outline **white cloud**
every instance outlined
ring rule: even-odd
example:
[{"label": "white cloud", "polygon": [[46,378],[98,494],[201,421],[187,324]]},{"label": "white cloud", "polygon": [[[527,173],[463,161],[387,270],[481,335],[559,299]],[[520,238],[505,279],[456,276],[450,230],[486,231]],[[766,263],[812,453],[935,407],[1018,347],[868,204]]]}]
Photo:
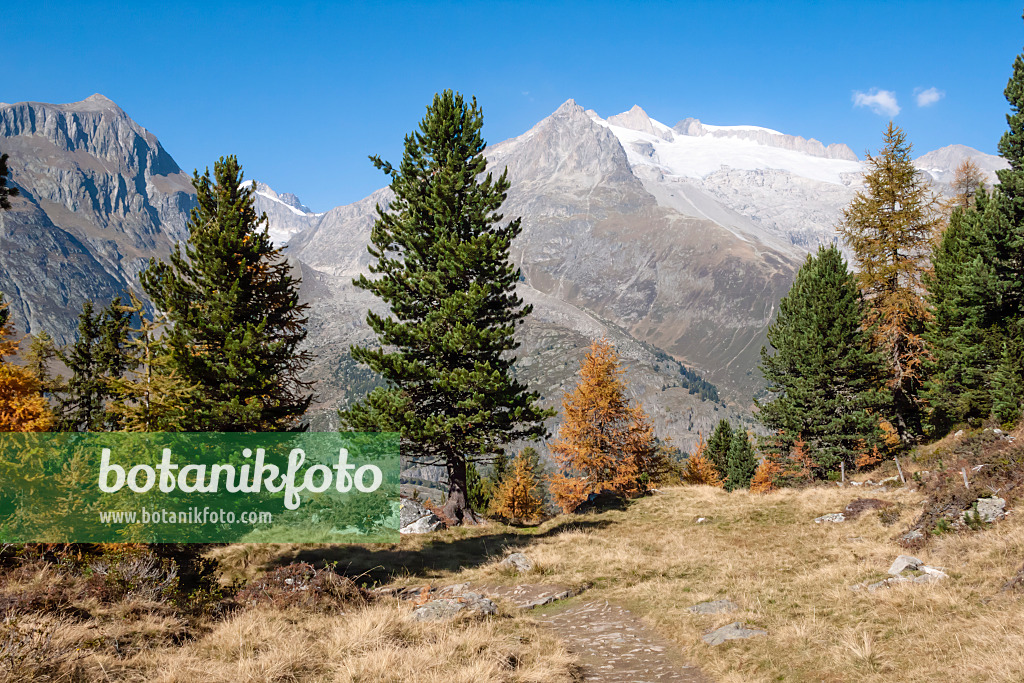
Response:
[{"label": "white cloud", "polygon": [[917,106],[922,107],[927,107],[936,103],[940,100],[945,97],[945,92],[933,87],[926,89],[915,89],[915,94]]},{"label": "white cloud", "polygon": [[859,91],[854,91],[853,98],[854,105],[858,107],[868,107],[875,113],[879,115],[896,116],[901,110],[894,92],[886,90],[880,90],[877,88],[873,88],[867,93]]}]

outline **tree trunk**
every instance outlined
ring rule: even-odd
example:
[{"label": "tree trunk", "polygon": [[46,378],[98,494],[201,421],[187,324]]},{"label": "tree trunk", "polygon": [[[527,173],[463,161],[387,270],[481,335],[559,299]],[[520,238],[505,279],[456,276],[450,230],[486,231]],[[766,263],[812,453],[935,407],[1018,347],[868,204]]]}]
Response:
[{"label": "tree trunk", "polygon": [[465,458],[460,454],[450,452],[446,465],[449,487],[447,502],[441,510],[445,515],[459,525],[480,523],[480,517],[470,508],[467,491],[467,468]]}]

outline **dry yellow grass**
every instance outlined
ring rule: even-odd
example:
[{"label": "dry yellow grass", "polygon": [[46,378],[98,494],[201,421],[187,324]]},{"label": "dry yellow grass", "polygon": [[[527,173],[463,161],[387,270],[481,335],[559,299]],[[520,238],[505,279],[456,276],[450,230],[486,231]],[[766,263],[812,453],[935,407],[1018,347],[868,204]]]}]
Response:
[{"label": "dry yellow grass", "polygon": [[[902,490],[872,491],[832,488],[785,490],[762,496],[707,487],[685,487],[633,503],[629,510],[581,516],[576,526],[548,536],[541,534],[525,550],[539,565],[530,580],[570,583],[594,582],[592,592],[630,607],[667,638],[674,640],[713,678],[724,681],[896,681],[901,680],[1024,681],[1024,611],[1019,597],[998,593],[1002,583],[1018,569],[1024,556],[1024,523],[1014,515],[984,533],[939,536],[918,556],[930,565],[942,567],[953,577],[942,584],[901,586],[874,593],[850,591],[849,585],[881,578],[901,550],[891,538],[920,512],[918,495]],[[899,503],[903,517],[897,526],[885,527],[871,511],[852,522],[815,525],[814,517],[843,509],[850,500],[867,494]],[[737,619],[767,629],[770,636],[711,648],[701,642],[702,633]],[[691,614],[686,609],[699,601],[728,597],[740,604],[741,612],[709,616]],[[493,564],[460,573],[460,580],[509,581],[507,576]],[[695,524],[697,517],[708,517],[708,523]]]}]

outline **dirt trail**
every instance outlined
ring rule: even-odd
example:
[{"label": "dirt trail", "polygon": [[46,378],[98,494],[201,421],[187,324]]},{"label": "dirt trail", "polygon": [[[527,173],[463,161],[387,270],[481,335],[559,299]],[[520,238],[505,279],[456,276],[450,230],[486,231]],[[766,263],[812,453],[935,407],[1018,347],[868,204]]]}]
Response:
[{"label": "dirt trail", "polygon": [[604,683],[660,683],[671,682],[694,683],[712,683],[698,668],[684,664],[677,656],[677,647],[659,637],[626,609],[603,600],[593,600],[537,618],[540,622],[554,629],[573,653],[580,657],[584,675],[582,680]]}]

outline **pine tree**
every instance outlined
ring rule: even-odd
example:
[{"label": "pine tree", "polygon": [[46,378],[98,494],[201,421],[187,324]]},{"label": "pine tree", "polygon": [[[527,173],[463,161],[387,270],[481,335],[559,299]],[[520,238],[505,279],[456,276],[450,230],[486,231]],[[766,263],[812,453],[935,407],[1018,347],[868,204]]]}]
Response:
[{"label": "pine tree", "polygon": [[131,312],[118,297],[100,312],[94,313],[94,303],[86,300],[79,318],[78,339],[67,349],[57,353],[71,374],[67,381],[57,392],[59,420],[58,427],[61,431],[79,431],[90,432],[115,431],[121,428],[116,416],[106,409],[114,395],[110,384],[131,368],[131,360],[127,352]]},{"label": "pine tree", "polygon": [[53,417],[46,399],[42,394],[42,388],[38,377],[28,368],[13,364],[7,358],[16,354],[20,344],[13,339],[14,332],[7,303],[0,293],[0,432],[44,432],[52,429]]},{"label": "pine tree", "polygon": [[1000,424],[1007,427],[1012,427],[1018,423],[1024,410],[1024,387],[1020,379],[1020,367],[1023,350],[1012,341],[1008,341],[1005,345],[998,365],[993,373],[992,384],[993,414]]},{"label": "pine tree", "polygon": [[985,186],[985,175],[981,168],[971,159],[964,159],[954,171],[954,177],[950,184],[953,191],[953,196],[949,204],[950,208],[959,207],[963,209],[971,208],[974,204],[974,199],[979,190],[983,190]]},{"label": "pine tree", "polygon": [[550,490],[559,506],[567,512],[573,511],[592,494],[599,494],[606,491],[616,495],[630,496],[645,493],[654,473],[663,469],[650,420],[641,407],[630,405],[622,377],[624,373],[614,348],[606,339],[594,341],[581,363],[579,382],[573,390],[566,392],[562,402],[563,419],[557,438],[550,447],[559,470],[551,479]]},{"label": "pine tree", "polygon": [[726,472],[728,468],[728,461],[730,449],[734,438],[734,432],[728,420],[720,420],[709,441],[707,447],[707,457],[712,461],[719,472]]},{"label": "pine tree", "polygon": [[12,207],[8,197],[18,196],[19,192],[18,188],[8,187],[7,183],[9,170],[7,166],[7,161],[9,157],[7,154],[0,154],[0,210],[10,210]]},{"label": "pine tree", "polygon": [[253,185],[243,186],[243,174],[236,157],[229,156],[214,163],[214,173],[194,174],[192,183],[197,193],[197,207],[191,211],[186,245],[177,245],[168,262],[152,261],[141,277],[142,287],[169,322],[166,340],[176,375],[185,386],[196,386],[183,427],[189,431],[255,432],[306,429],[300,421],[312,399],[310,384],[299,377],[311,359],[310,352],[298,350],[306,335],[306,305],[299,302],[299,284],[281,250],[273,246],[267,231],[267,216],[255,213]]},{"label": "pine tree", "polygon": [[726,490],[731,491],[736,489],[749,487],[752,478],[758,466],[758,460],[749,437],[746,432],[736,429],[731,442],[728,457],[727,479],[725,485]]},{"label": "pine tree", "polygon": [[927,423],[932,436],[941,436],[954,425],[964,420],[977,425],[991,413],[990,377],[994,364],[994,344],[1002,338],[1001,321],[991,319],[989,303],[995,293],[991,267],[986,262],[986,226],[995,222],[1004,223],[998,204],[981,189],[973,206],[955,208],[946,227],[931,256],[932,270],[925,278],[931,315],[926,327],[925,337],[930,351],[922,395],[927,404]]},{"label": "pine tree", "polygon": [[809,256],[797,274],[789,293],[782,299],[777,320],[769,329],[768,340],[776,353],[770,356],[767,347],[762,349],[760,368],[768,383],[771,400],[757,403],[759,421],[773,434],[763,440],[766,452],[781,455],[789,453],[800,434],[807,440],[822,466],[821,474],[838,470],[842,460],[851,468],[858,453],[873,446],[880,438],[880,419],[882,409],[888,404],[888,395],[878,387],[882,382],[882,364],[877,353],[870,350],[870,334],[862,328],[863,302],[854,279],[838,249],[832,246],[819,249],[817,256]]},{"label": "pine tree", "polygon": [[400,432],[403,456],[421,465],[444,465],[449,485],[445,514],[458,522],[475,520],[467,498],[467,461],[489,462],[510,442],[540,438],[547,434],[542,421],[553,413],[538,406],[539,396],[513,377],[515,331],[532,309],[515,294],[521,271],[510,262],[510,245],[522,228],[518,218],[503,225],[499,211],[510,185],[505,172],[497,180],[487,173],[480,107],[451,91],[436,95],[417,131],[406,136],[402,163],[396,168],[374,156],[371,161],[390,176],[394,198],[387,210],[379,208],[368,251],[377,261],[369,268],[376,278],[358,277],[353,284],[378,296],[390,309],[388,316],[367,312],[367,323],[377,336],[380,347],[352,347],[352,357],[383,377],[388,383],[341,413],[342,424],[352,429]]},{"label": "pine tree", "polygon": [[536,463],[524,450],[512,461],[511,469],[497,487],[491,506],[491,514],[514,523],[534,521],[542,514],[544,507],[541,480],[535,471]]},{"label": "pine tree", "polygon": [[844,213],[844,220],[839,229],[855,255],[859,283],[867,302],[866,324],[873,332],[874,342],[886,359],[896,425],[905,441],[920,433],[922,407],[919,392],[924,378],[923,365],[928,357],[923,335],[928,313],[923,297],[923,276],[927,269],[930,248],[942,220],[936,210],[936,200],[925,181],[915,167],[905,133],[890,122],[884,137],[885,144],[877,156],[866,155],[865,191],[858,193]]}]

